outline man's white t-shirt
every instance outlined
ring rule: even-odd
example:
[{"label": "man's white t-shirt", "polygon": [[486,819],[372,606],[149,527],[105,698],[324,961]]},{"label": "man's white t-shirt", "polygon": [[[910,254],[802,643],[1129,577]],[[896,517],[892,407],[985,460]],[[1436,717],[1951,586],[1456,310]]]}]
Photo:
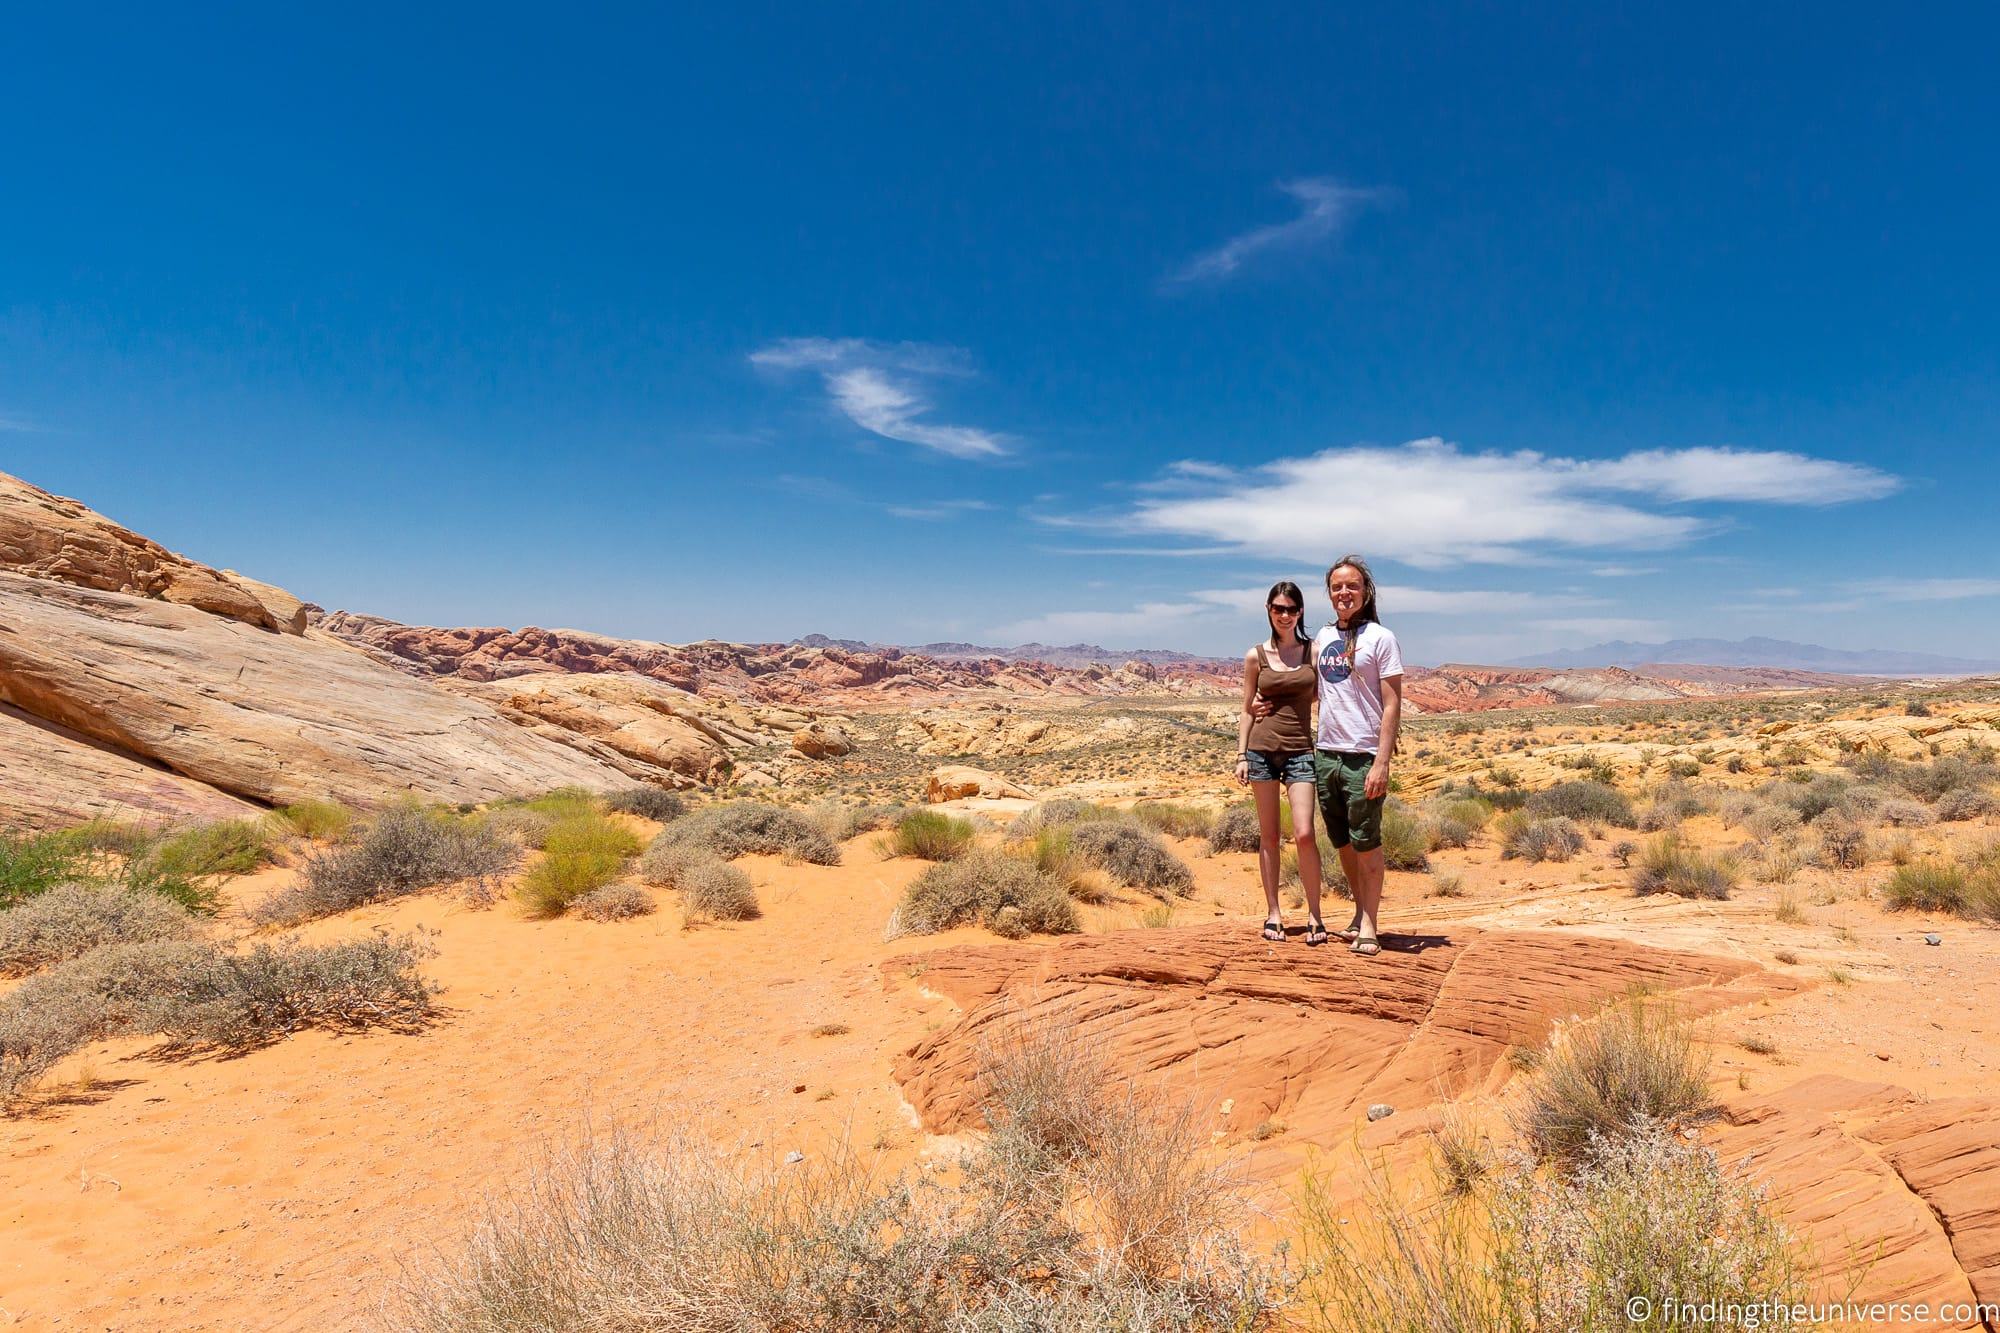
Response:
[{"label": "man's white t-shirt", "polygon": [[1379,748],[1383,710],[1381,679],[1401,676],[1404,670],[1396,637],[1379,623],[1368,622],[1355,633],[1350,659],[1347,638],[1335,623],[1320,628],[1313,641],[1318,687],[1319,720],[1316,743],[1318,749],[1375,754]]}]

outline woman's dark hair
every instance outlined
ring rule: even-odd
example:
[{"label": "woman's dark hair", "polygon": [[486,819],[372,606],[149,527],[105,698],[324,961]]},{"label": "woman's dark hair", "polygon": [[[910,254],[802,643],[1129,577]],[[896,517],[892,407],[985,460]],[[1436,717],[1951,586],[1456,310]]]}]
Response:
[{"label": "woman's dark hair", "polygon": [[1350,619],[1349,628],[1368,623],[1379,623],[1377,608],[1377,586],[1370,567],[1361,556],[1349,553],[1335,561],[1327,570],[1326,579],[1329,589],[1334,573],[1342,567],[1350,567],[1361,573],[1363,584],[1363,604]]},{"label": "woman's dark hair", "polygon": [[1271,620],[1269,604],[1281,596],[1288,597],[1292,605],[1299,607],[1299,613],[1293,623],[1294,642],[1310,643],[1311,639],[1304,631],[1304,600],[1302,592],[1296,584],[1289,581],[1280,581],[1272,586],[1266,596],[1267,622],[1271,630],[1270,641],[1273,647],[1280,647],[1279,631]]}]

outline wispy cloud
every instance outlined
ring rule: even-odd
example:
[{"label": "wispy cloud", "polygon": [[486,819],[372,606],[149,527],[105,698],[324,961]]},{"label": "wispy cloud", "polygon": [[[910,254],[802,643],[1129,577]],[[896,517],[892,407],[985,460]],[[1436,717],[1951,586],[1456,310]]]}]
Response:
[{"label": "wispy cloud", "polygon": [[[1712,526],[1703,517],[1661,509],[1695,497],[1781,503],[1821,503],[1838,486],[1852,499],[1886,493],[1897,479],[1868,469],[1795,454],[1710,449],[1650,451],[1611,460],[1575,460],[1531,452],[1468,451],[1435,438],[1395,445],[1337,448],[1244,470],[1172,471],[1162,479],[1173,484],[1139,498],[1123,513],[1045,518],[1041,520],[1133,538],[1180,538],[1264,558],[1323,559],[1337,546],[1430,569],[1462,563],[1530,564],[1563,550],[1664,549],[1687,543]],[[1719,472],[1700,477],[1719,457],[1728,461]]]},{"label": "wispy cloud", "polygon": [[921,446],[958,458],[994,457],[1009,453],[1007,436],[974,427],[935,423],[922,419],[933,407],[924,387],[939,377],[966,377],[972,373],[968,356],[957,349],[910,343],[887,344],[858,339],[794,338],[779,341],[750,354],[751,364],[774,371],[816,371],[832,405],[857,425],[878,436]]},{"label": "wispy cloud", "polygon": [[1939,577],[1912,579],[1884,579],[1853,582],[1845,585],[1850,590],[1874,598],[1920,601],[1950,601],[2000,597],[2000,579],[1964,577]]},{"label": "wispy cloud", "polygon": [[1248,230],[1190,259],[1167,276],[1163,283],[1170,288],[1224,281],[1259,257],[1307,251],[1333,241],[1362,209],[1390,202],[1396,196],[1389,190],[1346,185],[1332,178],[1317,177],[1281,182],[1278,188],[1297,202],[1298,214],[1289,220]]},{"label": "wispy cloud", "polygon": [[1659,566],[1639,566],[1615,564],[1595,566],[1588,571],[1594,576],[1603,578],[1636,577],[1659,573]]},{"label": "wispy cloud", "polygon": [[921,521],[939,521],[971,512],[988,511],[995,507],[986,501],[974,499],[961,499],[912,504],[891,504],[884,506],[885,511],[895,517]]},{"label": "wispy cloud", "polygon": [[13,432],[32,432],[39,431],[39,427],[27,418],[21,416],[4,413],[0,413],[0,431]]}]

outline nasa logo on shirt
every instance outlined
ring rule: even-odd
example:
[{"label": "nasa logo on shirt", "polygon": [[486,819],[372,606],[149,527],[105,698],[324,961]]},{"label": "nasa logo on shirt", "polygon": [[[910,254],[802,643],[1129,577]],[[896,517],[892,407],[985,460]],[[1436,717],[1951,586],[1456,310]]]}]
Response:
[{"label": "nasa logo on shirt", "polygon": [[[1356,646],[1351,646],[1343,636],[1332,639],[1321,652],[1319,666],[1320,674],[1328,683],[1337,684],[1346,681],[1352,674]],[[1354,642],[1358,646],[1359,635]]]}]

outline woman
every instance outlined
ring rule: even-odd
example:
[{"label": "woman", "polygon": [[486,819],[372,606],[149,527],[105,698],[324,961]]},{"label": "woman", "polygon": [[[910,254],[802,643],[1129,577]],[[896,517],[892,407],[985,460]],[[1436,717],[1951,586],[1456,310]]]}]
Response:
[{"label": "woman", "polygon": [[1305,942],[1316,947],[1329,938],[1321,919],[1321,870],[1314,825],[1315,771],[1312,708],[1317,687],[1311,641],[1302,631],[1304,600],[1298,585],[1283,580],[1271,587],[1266,600],[1269,637],[1246,652],[1236,780],[1251,785],[1260,825],[1259,867],[1267,908],[1263,939],[1278,943],[1285,939],[1278,893],[1282,845],[1280,827],[1281,785],[1290,802],[1294,842],[1309,913]]},{"label": "woman", "polygon": [[1373,956],[1382,952],[1377,933],[1377,916],[1385,878],[1381,825],[1400,720],[1403,667],[1396,637],[1379,623],[1373,574],[1362,557],[1348,554],[1327,569],[1327,593],[1336,619],[1314,638],[1313,653],[1317,665],[1319,721],[1313,758],[1319,803],[1330,841],[1337,849],[1354,901],[1354,917],[1339,934],[1357,955]]}]

